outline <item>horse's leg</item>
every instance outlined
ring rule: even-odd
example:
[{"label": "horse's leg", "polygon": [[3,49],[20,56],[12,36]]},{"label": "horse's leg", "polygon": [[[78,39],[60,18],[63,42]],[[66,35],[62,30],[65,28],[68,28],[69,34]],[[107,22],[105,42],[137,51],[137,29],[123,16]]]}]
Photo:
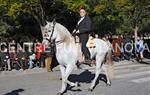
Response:
[{"label": "horse's leg", "polygon": [[[62,93],[66,90],[67,85],[64,81],[63,79],[62,82],[62,87],[60,91],[60,93]],[[64,66],[60,65],[60,68],[62,79],[65,75],[65,70],[66,68]],[[59,94],[58,93],[58,95],[59,95]],[[60,95],[61,95],[62,94],[60,94]]]},{"label": "horse's leg", "polygon": [[92,91],[93,91],[95,85],[98,77],[99,77],[100,71],[101,73],[102,68],[101,68],[103,63],[104,57],[103,55],[96,55],[96,71],[94,80],[92,82],[91,86],[89,90]]},{"label": "horse's leg", "polygon": [[70,86],[78,86],[78,83],[74,83],[69,81],[68,78],[75,66],[76,65],[70,64],[68,64],[66,68],[65,75],[63,78],[64,82],[68,83]]},{"label": "horse's leg", "polygon": [[111,84],[109,77],[107,67],[108,69],[108,65],[104,64],[103,65],[103,69],[105,73],[107,82],[107,85],[110,86]]},{"label": "horse's leg", "polygon": [[103,65],[105,73],[107,81],[107,86],[111,86],[111,79],[113,74],[111,73],[113,73],[112,60],[112,54],[111,50],[109,50],[106,56],[106,58],[104,66]]}]

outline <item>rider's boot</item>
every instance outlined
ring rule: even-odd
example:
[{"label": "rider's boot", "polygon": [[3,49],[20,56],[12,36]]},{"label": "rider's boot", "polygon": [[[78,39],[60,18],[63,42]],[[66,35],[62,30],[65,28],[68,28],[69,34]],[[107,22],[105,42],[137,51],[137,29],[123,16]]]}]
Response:
[{"label": "rider's boot", "polygon": [[84,64],[85,64],[91,67],[92,66],[91,62],[92,64],[92,60],[90,59],[85,59]]}]

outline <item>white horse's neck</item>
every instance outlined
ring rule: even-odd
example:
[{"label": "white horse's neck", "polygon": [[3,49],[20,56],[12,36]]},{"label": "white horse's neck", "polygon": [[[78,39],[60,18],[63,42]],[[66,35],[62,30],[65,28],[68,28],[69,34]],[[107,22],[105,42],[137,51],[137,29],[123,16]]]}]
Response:
[{"label": "white horse's neck", "polygon": [[58,23],[57,22],[55,27],[57,28],[55,28],[57,32],[57,36],[56,41],[60,41],[61,42],[65,45],[69,45],[75,42],[73,37],[67,29],[62,25]]},{"label": "white horse's neck", "polygon": [[65,59],[68,60],[69,57],[72,56],[73,60],[77,60],[77,52],[74,38],[73,37],[71,34],[65,27],[58,23],[57,22],[55,28],[55,32],[57,35],[55,41],[61,42],[57,44],[56,42],[56,52],[57,60],[62,63],[63,63],[64,58]]}]

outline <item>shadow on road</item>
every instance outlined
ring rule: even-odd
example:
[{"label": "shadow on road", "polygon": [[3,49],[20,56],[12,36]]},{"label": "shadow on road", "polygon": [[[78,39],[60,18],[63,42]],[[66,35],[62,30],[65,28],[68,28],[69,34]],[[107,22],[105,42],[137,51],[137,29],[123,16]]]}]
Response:
[{"label": "shadow on road", "polygon": [[80,75],[76,74],[72,74],[69,76],[69,80],[73,82],[86,83],[91,83],[92,79],[93,80],[95,75],[90,72],[87,70],[84,71],[79,74]]},{"label": "shadow on road", "polygon": [[139,63],[150,65],[150,61],[143,61]]},{"label": "shadow on road", "polygon": [[18,90],[14,90],[3,95],[19,95],[19,92],[23,92],[25,90],[23,89],[16,89]]},{"label": "shadow on road", "polygon": [[[84,71],[79,74],[71,74],[69,77],[69,81],[70,81],[75,83],[76,82],[83,83],[87,83],[85,84],[91,83],[95,76],[96,75],[87,70],[86,70]],[[67,93],[68,90],[75,92],[80,92],[83,90],[79,89],[83,87],[75,88],[77,87],[73,88],[75,87],[69,87],[71,86],[67,85],[67,88],[64,93]],[[100,80],[106,83],[107,82],[106,77],[104,74],[100,74],[98,78],[95,87],[94,85],[94,89],[99,83],[99,79]]]},{"label": "shadow on road", "polygon": [[[78,75],[76,74],[72,74],[69,76],[69,80],[73,82],[86,83],[91,83],[95,76],[96,75],[87,70],[84,71]],[[97,80],[96,85],[100,84],[99,83],[99,79],[100,80],[106,83],[107,82],[106,77],[104,74],[100,74],[98,79]]]}]

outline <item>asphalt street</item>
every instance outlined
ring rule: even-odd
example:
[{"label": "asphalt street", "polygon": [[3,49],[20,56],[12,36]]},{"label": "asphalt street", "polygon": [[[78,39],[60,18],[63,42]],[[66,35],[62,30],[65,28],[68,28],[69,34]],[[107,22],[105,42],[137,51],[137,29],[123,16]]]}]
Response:
[{"label": "asphalt street", "polygon": [[[76,87],[72,88],[68,87],[66,93],[63,95],[150,95],[150,65],[148,64],[144,64],[136,63],[129,61],[122,61],[120,62],[115,62],[114,65],[114,77],[112,81],[112,85],[110,86],[106,86],[106,84],[104,80],[105,78],[102,73],[99,78],[96,86],[92,93],[88,91],[88,90],[92,81],[94,77],[95,67],[89,67],[85,66],[83,70],[77,69],[74,70],[68,79],[74,82],[78,81],[81,85],[80,87]],[[46,72],[46,70],[41,68],[35,68],[31,70],[22,71],[14,71],[16,70],[1,72],[0,75],[0,95],[57,95],[57,93],[60,89],[61,88],[61,84],[59,66],[55,68],[53,72]]]}]

